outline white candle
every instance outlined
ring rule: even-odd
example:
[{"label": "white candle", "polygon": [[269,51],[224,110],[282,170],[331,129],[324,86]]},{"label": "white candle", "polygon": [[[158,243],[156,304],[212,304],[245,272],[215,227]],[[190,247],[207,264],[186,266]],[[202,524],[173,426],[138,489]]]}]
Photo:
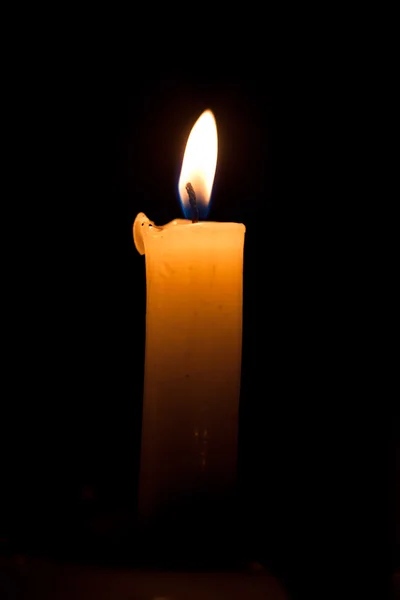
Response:
[{"label": "white candle", "polygon": [[[179,219],[159,228],[141,212],[136,218],[133,229],[135,245],[146,261],[146,341],[142,433],[139,487],[139,514],[142,520],[177,510],[198,496],[208,497],[210,502],[232,492],[236,485],[239,400],[241,375],[243,253],[245,228],[244,224],[185,220]],[[210,198],[217,156],[216,129],[213,114],[206,110],[195,124],[188,139],[179,186],[182,201],[189,206],[185,184],[190,182],[195,192],[198,212]]]}]

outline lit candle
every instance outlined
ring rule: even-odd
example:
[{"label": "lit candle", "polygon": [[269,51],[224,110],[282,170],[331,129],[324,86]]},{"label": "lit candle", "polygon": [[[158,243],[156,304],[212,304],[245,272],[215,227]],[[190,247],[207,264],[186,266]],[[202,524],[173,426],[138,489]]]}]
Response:
[{"label": "lit candle", "polygon": [[236,486],[239,400],[241,379],[243,254],[245,226],[239,223],[208,222],[201,219],[210,200],[217,159],[217,130],[213,113],[208,110],[201,115],[193,127],[188,139],[178,186],[184,213],[192,219],[177,219],[159,228],[142,213],[137,215],[133,228],[134,242],[139,253],[145,255],[146,271],[146,334],[143,412],[139,486],[139,516],[145,520],[165,513],[169,514],[193,503],[196,497],[207,498],[208,505],[232,493]]}]

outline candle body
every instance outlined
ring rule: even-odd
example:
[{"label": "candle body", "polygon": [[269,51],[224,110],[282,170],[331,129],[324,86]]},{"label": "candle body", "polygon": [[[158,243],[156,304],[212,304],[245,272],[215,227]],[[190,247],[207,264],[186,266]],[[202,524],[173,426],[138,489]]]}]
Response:
[{"label": "candle body", "polygon": [[178,219],[163,227],[155,227],[142,213],[136,219],[137,233],[135,240],[138,250],[145,254],[146,268],[146,344],[139,491],[139,514],[144,520],[164,513],[168,515],[194,505],[200,500],[209,506],[230,494],[236,485],[239,400],[240,394],[242,339],[242,300],[244,225],[235,223],[193,222]]}]

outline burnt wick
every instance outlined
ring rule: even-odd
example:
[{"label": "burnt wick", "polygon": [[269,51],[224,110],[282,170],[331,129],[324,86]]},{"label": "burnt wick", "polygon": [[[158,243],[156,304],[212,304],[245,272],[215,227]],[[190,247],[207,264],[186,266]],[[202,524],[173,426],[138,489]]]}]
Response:
[{"label": "burnt wick", "polygon": [[189,201],[192,211],[192,222],[196,224],[199,220],[198,215],[198,210],[197,206],[196,195],[192,185],[189,181],[185,186],[189,197]]}]

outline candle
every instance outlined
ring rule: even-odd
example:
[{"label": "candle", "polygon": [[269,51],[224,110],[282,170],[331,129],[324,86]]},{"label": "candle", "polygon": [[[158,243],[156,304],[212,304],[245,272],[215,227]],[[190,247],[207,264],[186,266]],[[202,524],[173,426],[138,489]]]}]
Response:
[{"label": "candle", "polygon": [[145,255],[146,273],[146,328],[143,412],[138,505],[140,518],[145,521],[164,514],[176,514],[196,504],[196,499],[210,506],[229,496],[236,488],[239,398],[241,376],[243,255],[245,226],[239,223],[202,221],[210,200],[217,159],[217,130],[212,111],[205,111],[196,122],[188,138],[178,188],[186,219],[176,219],[164,226],[157,226],[142,213],[138,214],[133,225],[134,242],[139,253]]}]

